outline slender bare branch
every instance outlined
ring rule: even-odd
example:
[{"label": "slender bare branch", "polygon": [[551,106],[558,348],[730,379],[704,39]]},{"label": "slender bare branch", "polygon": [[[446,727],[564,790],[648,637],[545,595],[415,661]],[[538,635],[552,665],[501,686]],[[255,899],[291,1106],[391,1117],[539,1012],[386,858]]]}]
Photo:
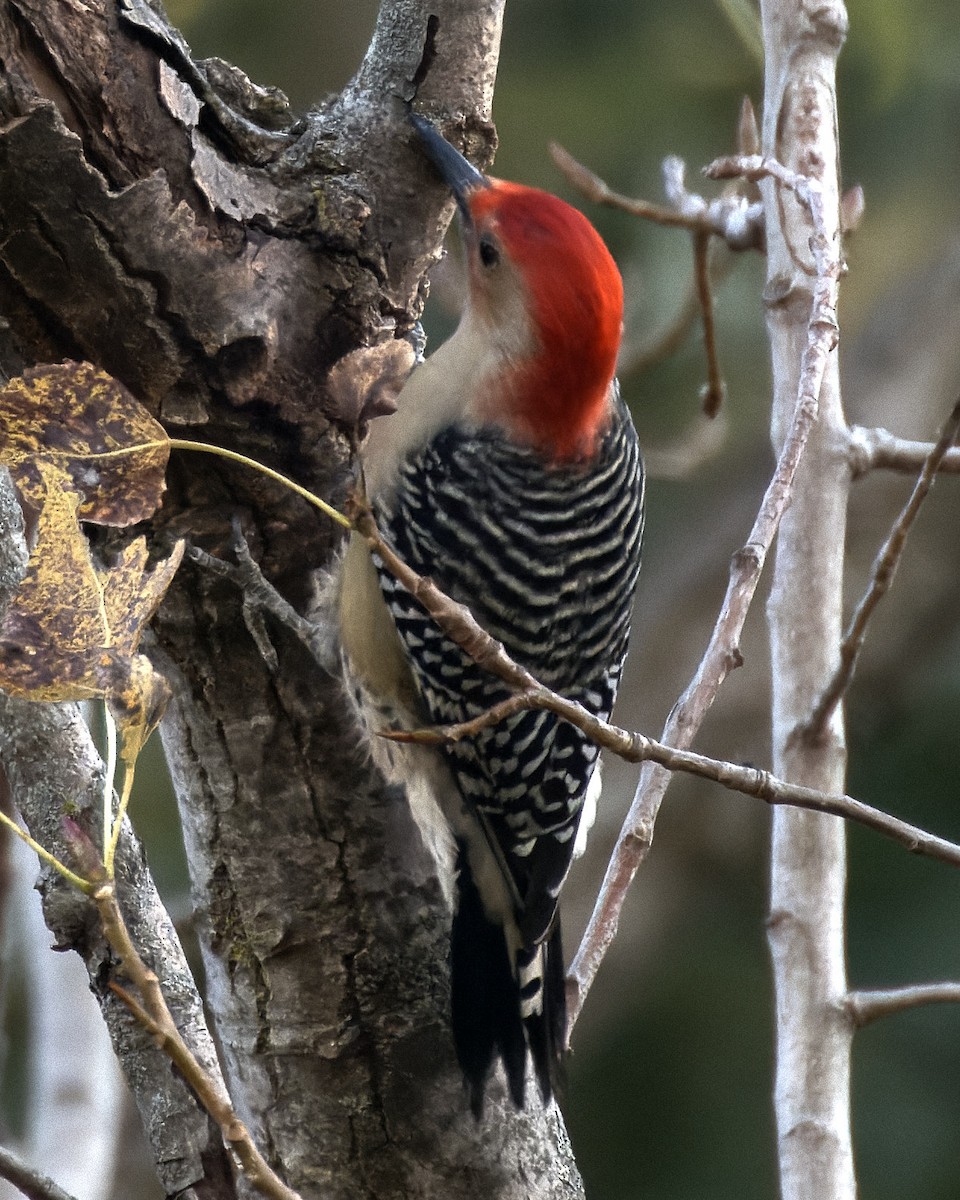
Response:
[{"label": "slender bare branch", "polygon": [[702,315],[704,344],[708,379],[701,392],[701,401],[704,413],[711,418],[716,417],[722,407],[726,392],[726,387],[720,371],[713,293],[710,274],[709,255],[711,234],[699,231],[693,235],[695,285],[699,308]]},{"label": "slender bare branch", "polygon": [[[730,177],[749,168],[748,177],[756,179],[772,173],[791,189],[808,211],[814,231],[811,240],[816,276],[797,388],[797,400],[791,425],[783,442],[774,476],[769,484],[747,543],[733,558],[728,586],[709,644],[691,682],[670,713],[661,736],[662,743],[682,748],[690,745],[728,672],[742,662],[739,646],[740,635],[768,553],[789,501],[796,472],[818,413],[820,388],[829,356],[837,343],[836,295],[842,264],[826,229],[821,195],[813,182],[805,180],[771,159],[748,156],[716,163],[710,171],[720,177]],[[637,791],[612,855],[592,917],[568,973],[568,994],[571,1030],[606,952],[615,937],[628,888],[652,844],[654,825],[671,775],[659,764],[645,763]]]},{"label": "slender bare branch", "polygon": [[764,770],[734,764],[688,751],[602,721],[575,702],[565,698],[539,683],[497,704],[479,716],[461,724],[411,731],[385,733],[392,740],[431,745],[449,744],[471,737],[524,709],[549,710],[573,724],[603,748],[632,763],[653,762],[671,771],[682,771],[717,783],[727,789],[764,800],[770,805],[786,805],[838,816],[865,826],[897,842],[910,851],[960,868],[960,846],[849,796],[829,794],[810,787],[790,783]]},{"label": "slender bare branch", "polygon": [[76,1200],[76,1198],[57,1185],[53,1180],[35,1170],[13,1153],[5,1148],[0,1148],[0,1178],[5,1179],[19,1190],[27,1200]]},{"label": "slender bare branch", "polygon": [[960,432],[960,399],[958,399],[925,460],[911,495],[895,521],[875,560],[870,584],[857,606],[841,643],[839,661],[836,671],[814,707],[808,721],[796,731],[796,735],[815,739],[823,734],[832,715],[851,683],[873,613],[891,586],[904,549],[909,532],[936,478],[941,463]]},{"label": "slender bare branch", "polygon": [[236,1113],[222,1083],[205,1070],[186,1045],[167,1006],[156,974],[147,967],[133,943],[119,908],[113,883],[107,882],[98,887],[93,897],[99,913],[104,934],[121,961],[123,969],[140,994],[142,1005],[122,988],[114,985],[113,990],[154,1038],[182,1074],[203,1106],[219,1127],[226,1143],[235,1154],[251,1184],[271,1200],[300,1200],[298,1194],[286,1186],[273,1171],[256,1148],[247,1129]]},{"label": "slender bare branch", "polygon": [[861,1028],[878,1019],[914,1008],[939,1003],[960,1003],[960,982],[939,982],[889,989],[852,991],[847,997],[846,1006],[857,1028]]},{"label": "slender bare branch", "polygon": [[709,200],[687,191],[684,184],[685,166],[679,158],[670,156],[663,163],[665,189],[673,207],[654,204],[644,200],[628,197],[611,189],[607,183],[556,143],[550,143],[550,152],[557,166],[574,186],[592,201],[665,226],[713,234],[724,240],[731,248],[739,250],[757,248],[762,245],[762,205],[739,194],[728,193]]},{"label": "slender bare branch", "polygon": [[550,154],[557,166],[570,182],[589,200],[662,225],[695,231],[709,227],[702,215],[693,216],[679,212],[673,208],[626,196],[611,189],[605,181],[576,159],[560,144],[552,141],[549,146]]},{"label": "slender bare branch", "polygon": [[[868,428],[854,425],[849,432],[848,455],[852,477],[857,480],[873,469],[885,469],[916,475],[923,467],[934,447],[932,443],[902,439],[882,428]],[[939,473],[960,473],[960,448],[955,447],[948,450],[940,460]]]}]

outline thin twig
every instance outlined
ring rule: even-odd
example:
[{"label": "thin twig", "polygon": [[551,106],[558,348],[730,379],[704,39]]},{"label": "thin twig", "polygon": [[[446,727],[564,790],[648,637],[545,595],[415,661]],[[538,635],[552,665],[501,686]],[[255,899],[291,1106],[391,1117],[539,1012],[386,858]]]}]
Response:
[{"label": "thin twig", "polygon": [[939,1003],[960,1003],[960,982],[940,982],[889,989],[852,991],[847,997],[845,1006],[851,1016],[856,1027],[861,1028],[878,1019],[914,1008]]},{"label": "thin twig", "polygon": [[728,790],[759,798],[772,805],[787,805],[838,816],[871,829],[903,845],[910,851],[960,868],[960,846],[847,795],[835,795],[785,781],[764,770],[733,764],[673,746],[600,720],[578,703],[565,698],[539,683],[503,701],[469,721],[454,725],[385,735],[396,741],[435,745],[449,744],[471,737],[524,709],[547,709],[576,726],[598,745],[631,763],[655,762],[669,771],[682,771],[717,783]]},{"label": "thin twig", "polygon": [[759,248],[763,243],[762,205],[740,194],[728,193],[709,200],[687,191],[683,183],[684,169],[682,160],[670,156],[663,163],[666,190],[672,206],[658,205],[615,192],[606,182],[578,161],[557,143],[550,143],[550,152],[557,166],[573,185],[592,201],[665,226],[713,234],[721,238],[735,250]]},{"label": "thin twig", "polygon": [[[838,338],[836,306],[842,264],[837,249],[827,236],[821,196],[814,184],[770,159],[743,155],[707,169],[719,177],[732,177],[745,170],[756,180],[770,173],[792,190],[809,214],[812,226],[811,247],[815,260],[816,274],[806,344],[800,363],[797,405],[772,478],[746,545],[733,557],[727,591],[707,648],[692,680],[669,715],[660,739],[663,744],[683,748],[689,746],[729,671],[742,663],[738,641],[767,556],[789,500],[794,478],[818,412],[820,388],[828,360]],[[651,762],[644,765],[637,791],[610,860],[594,911],[568,974],[569,1031],[573,1027],[601,963],[617,932],[620,913],[632,880],[649,851],[658,811],[671,776],[663,766]]]},{"label": "thin twig", "polygon": [[0,1148],[0,1178],[4,1179],[17,1188],[27,1200],[76,1200],[76,1198],[57,1185],[53,1180],[32,1168],[12,1152],[4,1148]]},{"label": "thin twig", "polygon": [[112,883],[105,883],[97,888],[92,897],[97,907],[104,933],[110,945],[120,959],[125,973],[137,989],[142,1004],[121,987],[114,985],[113,989],[180,1071],[206,1111],[218,1125],[228,1147],[234,1152],[248,1181],[270,1200],[300,1200],[298,1194],[287,1187],[261,1156],[244,1124],[238,1117],[222,1084],[205,1070],[184,1042],[168,1009],[157,976],[143,961],[133,943],[117,903],[115,889]]},{"label": "thin twig", "polygon": [[960,399],[958,399],[925,460],[911,495],[898,516],[876,558],[870,583],[855,610],[841,643],[837,670],[814,707],[808,720],[796,732],[796,736],[814,739],[822,735],[832,715],[851,683],[873,614],[891,585],[904,550],[908,534],[934,482],[942,460],[960,432]]},{"label": "thin twig", "polygon": [[709,255],[711,235],[700,230],[693,235],[695,285],[699,308],[702,316],[704,345],[707,364],[707,382],[701,393],[701,401],[704,413],[711,418],[717,417],[727,392],[720,370],[716,331],[714,300],[710,274]]},{"label": "thin twig", "polygon": [[[933,449],[933,443],[916,441],[899,438],[885,429],[854,426],[849,429],[848,456],[852,477],[857,480],[873,469],[886,469],[916,475],[923,467]],[[939,473],[960,473],[960,448],[952,448],[945,453],[939,464]]]},{"label": "thin twig", "polygon": [[589,200],[668,227],[683,228],[694,232],[703,229],[711,229],[704,214],[684,214],[673,208],[626,196],[611,189],[605,181],[576,159],[559,143],[550,142],[549,151],[556,165],[572,184]]}]

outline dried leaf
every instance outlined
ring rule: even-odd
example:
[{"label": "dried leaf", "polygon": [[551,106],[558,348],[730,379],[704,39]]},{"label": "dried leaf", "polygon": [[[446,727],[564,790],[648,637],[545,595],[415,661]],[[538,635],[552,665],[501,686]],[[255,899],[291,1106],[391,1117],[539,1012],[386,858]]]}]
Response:
[{"label": "dried leaf", "polygon": [[145,656],[137,654],[130,658],[114,657],[99,675],[109,708],[120,732],[120,756],[128,770],[132,768],[143,746],[160,721],[172,694],[166,679],[156,670]]},{"label": "dried leaf", "polygon": [[44,460],[70,476],[71,488],[80,498],[78,519],[122,528],[148,518],[160,504],[169,450],[166,432],[119,382],[86,362],[32,367],[0,389],[0,460],[8,465],[22,496],[34,507],[42,505],[47,490],[38,465]]},{"label": "dried leaf", "polygon": [[101,586],[91,559],[88,543],[77,523],[79,496],[63,487],[65,477],[42,460],[36,466],[43,492],[40,499],[35,542],[22,583],[9,604],[0,627],[0,685],[4,690],[27,698],[52,701],[89,698],[98,694],[85,659],[91,650],[104,646],[105,628]]},{"label": "dried leaf", "polygon": [[25,575],[0,624],[0,688],[31,700],[59,701],[106,697],[121,731],[125,761],[131,762],[162,714],[170,691],[145,657],[136,654],[144,626],[156,610],[182,558],[184,543],[179,541],[168,558],[149,571],[145,541],[141,537],[126,548],[114,566],[98,569],[92,561],[89,545],[76,520],[81,499],[73,492],[73,477],[40,458],[35,466],[42,490],[37,526],[37,539]]},{"label": "dried leaf", "polygon": [[182,560],[185,542],[179,541],[169,556],[148,570],[148,557],[145,539],[141,537],[129,544],[112,567],[97,573],[103,594],[106,625],[110,632],[113,647],[122,654],[131,655],[137,650],[144,628],[156,612]]}]

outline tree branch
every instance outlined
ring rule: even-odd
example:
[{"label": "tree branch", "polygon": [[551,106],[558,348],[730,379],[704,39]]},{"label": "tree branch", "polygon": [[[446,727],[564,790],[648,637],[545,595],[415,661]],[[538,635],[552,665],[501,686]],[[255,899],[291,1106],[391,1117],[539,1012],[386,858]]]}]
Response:
[{"label": "tree branch", "polygon": [[959,398],[922,465],[921,471],[911,495],[895,521],[875,560],[870,584],[857,606],[841,643],[837,669],[815,705],[808,720],[796,730],[796,736],[814,740],[822,736],[833,713],[851,684],[859,656],[864,644],[871,619],[878,605],[891,586],[906,544],[907,536],[935,480],[944,458],[956,440],[960,429],[960,400]]},{"label": "tree branch", "polygon": [[[886,469],[914,475],[921,471],[934,448],[933,444],[899,438],[883,428],[868,428],[854,425],[849,431],[848,453],[852,478],[859,479],[873,469]],[[942,457],[938,468],[941,473],[960,473],[960,448],[950,448]]]},{"label": "tree branch", "polygon": [[[198,1185],[198,1198],[214,1194],[203,1190],[203,1181],[215,1162],[227,1171],[220,1138],[212,1137],[206,1118],[180,1079],[171,1074],[168,1062],[147,1037],[131,1037],[129,1019],[103,982],[109,975],[109,949],[96,930],[95,915],[88,900],[47,867],[40,875],[45,917],[60,946],[74,945],[83,957],[116,1052],[137,1103],[164,1185],[170,1195]],[[61,824],[67,811],[80,826],[98,828],[102,791],[102,765],[76,704],[46,705],[0,695],[0,761],[10,786],[12,798],[34,838],[63,861],[69,861],[69,847]],[[201,1001],[174,929],[156,893],[137,842],[127,824],[121,839],[118,869],[127,921],[139,946],[162,975],[183,1037],[209,1072],[218,1073],[217,1058],[204,1021]],[[0,472],[0,527],[7,535],[0,540],[0,595],[7,596],[18,586],[26,561],[22,514],[7,471]]]},{"label": "tree branch", "polygon": [[[454,743],[473,736],[523,709],[549,710],[577,727],[598,745],[630,763],[655,763],[671,771],[679,771],[718,783],[726,789],[764,800],[771,805],[784,805],[834,815],[864,826],[899,843],[911,852],[960,868],[960,846],[849,796],[832,794],[786,781],[765,770],[738,765],[688,751],[602,721],[575,702],[567,699],[534,680],[530,685],[471,720],[455,725],[412,731],[388,731],[381,735],[395,741],[425,745],[440,745]],[[448,631],[456,627],[454,623],[463,620],[465,611],[441,593],[431,601]],[[513,680],[528,674],[508,660],[506,669],[499,663],[493,672],[513,687]]]},{"label": "tree branch", "polygon": [[104,883],[92,894],[105,936],[118,957],[123,970],[138,990],[143,1001],[143,1008],[124,989],[111,982],[110,987],[177,1067],[205,1109],[216,1122],[226,1143],[237,1157],[248,1180],[263,1195],[273,1200],[300,1200],[299,1195],[287,1187],[271,1169],[255,1146],[246,1127],[237,1115],[220,1077],[205,1068],[187,1046],[179,1032],[168,1007],[156,973],[147,967],[133,943],[117,903],[116,892],[113,883]]},{"label": "tree branch", "polygon": [[[723,160],[723,174],[735,174],[746,162],[756,175],[778,174],[808,208],[818,246],[817,283],[812,300],[792,422],[783,443],[775,471],[746,544],[733,557],[727,590],[711,638],[694,676],[669,715],[660,739],[663,743],[682,748],[690,745],[728,672],[742,663],[738,641],[768,553],[789,501],[794,480],[818,412],[820,383],[836,339],[836,292],[840,261],[823,249],[827,242],[819,199],[807,182],[770,160]],[[642,771],[635,798],[622,828],[593,913],[569,972],[568,993],[571,1030],[608,947],[616,936],[620,914],[629,886],[650,849],[657,814],[670,778],[664,769],[649,764]]]},{"label": "tree branch", "polygon": [[722,407],[726,393],[726,388],[719,364],[714,303],[709,264],[710,233],[698,232],[693,235],[694,267],[695,287],[703,324],[704,349],[707,363],[707,381],[701,390],[701,402],[704,413],[711,419],[717,416]]},{"label": "tree branch", "polygon": [[594,203],[605,205],[664,226],[686,229],[693,233],[712,234],[722,239],[734,250],[754,249],[762,247],[762,205],[736,193],[730,193],[708,200],[686,190],[684,179],[685,167],[681,159],[671,156],[664,160],[663,169],[666,191],[673,207],[668,207],[629,197],[615,191],[604,181],[557,143],[551,143],[550,151],[555,163],[572,184]]},{"label": "tree branch", "polygon": [[29,1200],[75,1200],[77,1199],[58,1186],[52,1179],[33,1169],[17,1156],[7,1149],[0,1147],[0,1177],[11,1183]]},{"label": "tree branch", "polygon": [[960,982],[940,982],[889,989],[851,991],[847,997],[845,1006],[857,1028],[861,1028],[881,1018],[923,1006],[942,1003],[960,1003]]},{"label": "tree branch", "polygon": [[[839,379],[837,301],[842,270],[835,66],[849,23],[841,0],[760,0],[766,54],[762,156],[735,166],[759,174],[765,203],[767,263],[764,297],[772,366],[771,441],[778,448],[791,421],[798,392],[818,405],[818,418],[779,533],[767,612],[771,655],[772,763],[775,773],[791,782],[832,793],[845,791],[845,731],[839,711],[830,723],[830,738],[818,747],[791,742],[791,735],[833,673],[841,630],[849,472],[840,453],[846,434]],[[851,1028],[841,1006],[846,993],[845,938],[846,829],[842,822],[818,813],[776,808],[771,824],[769,920],[767,926],[775,1005],[775,1057],[774,1101],[781,1200],[853,1200],[856,1193],[850,1118]]]}]

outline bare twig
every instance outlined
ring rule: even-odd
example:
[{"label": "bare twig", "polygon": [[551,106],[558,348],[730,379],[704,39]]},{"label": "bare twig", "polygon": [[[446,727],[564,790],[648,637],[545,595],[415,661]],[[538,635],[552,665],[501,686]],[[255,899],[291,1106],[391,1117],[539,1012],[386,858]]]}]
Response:
[{"label": "bare twig", "polygon": [[871,582],[856,608],[840,645],[840,659],[835,673],[814,707],[808,721],[797,730],[797,736],[816,738],[822,735],[834,711],[851,683],[873,613],[891,585],[902,555],[908,534],[933,483],[944,457],[960,433],[960,400],[958,400],[942,428],[939,436],[926,458],[912,493],[893,525],[875,560]]},{"label": "bare twig", "polygon": [[202,1105],[219,1127],[227,1146],[233,1151],[250,1183],[271,1200],[300,1200],[299,1196],[282,1182],[259,1153],[242,1121],[238,1117],[222,1084],[203,1068],[183,1041],[164,999],[157,976],[143,961],[133,943],[117,903],[115,889],[112,883],[103,883],[93,894],[105,936],[122,963],[123,969],[140,994],[142,1005],[124,989],[114,984],[113,990],[154,1038],[182,1074]]},{"label": "bare twig", "polygon": [[75,1200],[77,1199],[60,1187],[51,1179],[32,1168],[9,1150],[0,1147],[0,1178],[5,1179],[18,1189],[27,1200]]},{"label": "bare twig", "polygon": [[[772,174],[791,189],[808,211],[814,231],[810,241],[816,264],[816,278],[808,325],[807,343],[802,356],[796,405],[791,425],[781,449],[777,466],[746,545],[733,558],[727,591],[710,642],[691,682],[668,717],[660,741],[681,748],[689,746],[728,672],[742,662],[738,641],[769,550],[788,503],[794,478],[818,412],[818,396],[829,356],[837,341],[836,302],[842,263],[826,232],[821,194],[813,184],[770,159],[748,156],[716,163],[710,170],[719,177],[731,177],[748,169],[750,179]],[[651,846],[655,820],[671,776],[661,765],[649,763],[643,769],[636,794],[613,852],[592,917],[567,975],[571,1031],[606,952],[615,937],[628,888]]]},{"label": "bare twig", "polygon": [[939,982],[889,989],[852,991],[847,997],[846,1006],[857,1028],[861,1028],[878,1019],[914,1008],[939,1003],[960,1003],[960,982]]},{"label": "bare twig", "polygon": [[[933,444],[899,438],[885,429],[854,426],[849,431],[848,455],[852,477],[857,480],[873,469],[887,469],[910,474],[917,474],[924,466],[934,448]],[[940,473],[960,473],[960,448],[953,447],[946,452],[940,461],[939,468]]]},{"label": "bare twig", "polygon": [[662,225],[695,231],[708,227],[702,215],[692,216],[681,213],[672,208],[625,196],[612,190],[605,181],[576,159],[563,147],[554,141],[549,144],[549,151],[556,165],[572,184],[588,199],[595,203],[605,205]]},{"label": "bare twig", "polygon": [[598,719],[579,704],[561,696],[542,685],[538,684],[497,704],[479,716],[462,724],[423,730],[386,733],[391,740],[435,745],[453,743],[475,735],[523,709],[544,709],[555,713],[580,729],[597,744],[629,762],[654,762],[670,771],[682,771],[717,783],[727,789],[758,798],[772,805],[786,805],[833,815],[858,823],[900,843],[910,851],[960,868],[960,846],[847,795],[833,795],[782,780],[769,772],[700,755],[621,728]]},{"label": "bare twig", "polygon": [[711,284],[709,260],[710,234],[700,231],[693,235],[696,292],[703,323],[704,348],[707,362],[707,382],[701,392],[701,400],[704,413],[711,418],[716,417],[722,406],[726,392],[719,365],[713,293]]},{"label": "bare twig", "polygon": [[730,193],[708,200],[686,191],[684,184],[684,167],[681,159],[670,156],[663,163],[666,190],[673,207],[658,205],[615,192],[598,176],[578,161],[557,143],[550,143],[550,152],[557,166],[574,186],[590,200],[663,225],[716,235],[737,251],[762,246],[762,205],[739,194]]}]

